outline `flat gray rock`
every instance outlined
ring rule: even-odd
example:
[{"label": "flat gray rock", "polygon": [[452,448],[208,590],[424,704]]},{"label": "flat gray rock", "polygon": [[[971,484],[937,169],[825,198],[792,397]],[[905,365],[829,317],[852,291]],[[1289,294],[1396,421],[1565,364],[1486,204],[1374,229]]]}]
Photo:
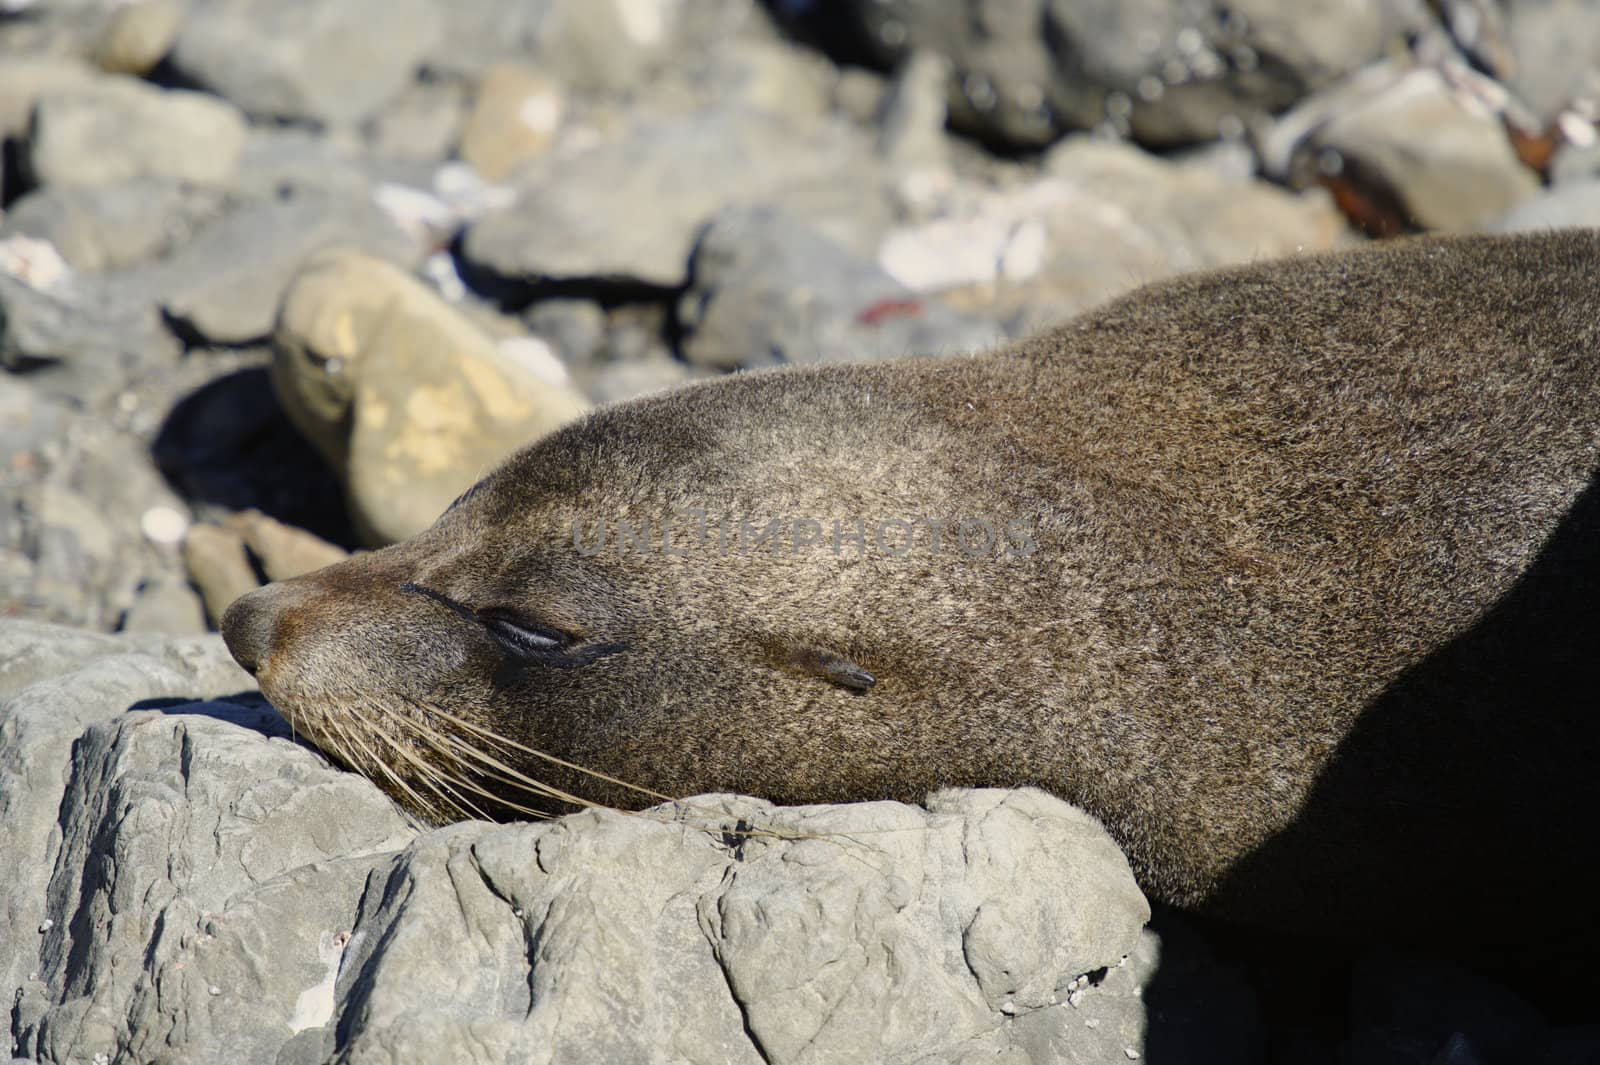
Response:
[{"label": "flat gray rock", "polygon": [[9,207],[0,221],[0,239],[20,234],[49,241],[74,270],[91,273],[127,266],[164,255],[186,241],[196,230],[222,212],[225,196],[215,188],[195,186],[171,177],[147,176],[95,185],[52,185],[31,191]]},{"label": "flat gray rock", "polygon": [[463,253],[472,267],[512,279],[613,279],[673,288],[685,280],[690,252],[702,225],[724,204],[755,201],[775,202],[813,221],[830,216],[857,230],[875,214],[866,202],[877,196],[878,179],[871,167],[871,146],[859,132],[831,122],[802,122],[750,108],[712,108],[682,116],[637,120],[615,137],[576,154],[555,150],[524,165],[517,175],[518,198],[510,207],[489,212],[467,230]]},{"label": "flat gray rock", "polygon": [[452,0],[447,17],[426,56],[427,68],[438,73],[475,81],[489,65],[506,59],[529,63],[568,86],[578,89],[615,90],[635,85],[672,40],[673,27],[684,6],[672,0]]},{"label": "flat gray rock", "polygon": [[245,205],[209,226],[169,259],[148,268],[146,280],[164,311],[187,337],[215,344],[240,345],[269,337],[278,307],[297,269],[310,255],[331,247],[345,247],[379,257],[408,269],[420,262],[422,250],[368,197],[323,194],[303,189],[283,199]]},{"label": "flat gray rock", "polygon": [[634,815],[596,809],[549,823],[498,825],[474,822],[417,834],[369,782],[290,742],[281,719],[251,694],[223,697],[249,686],[216,639],[130,640],[11,620],[0,627],[0,852],[23,858],[0,886],[0,990],[12,1003],[14,1051],[47,1063],[109,1058],[252,1062],[343,1060],[813,1062],[1084,1061],[1142,1044],[1144,962],[1117,969],[1131,951],[1148,958],[1147,907],[1120,853],[1093,819],[1038,791],[952,791],[932,797],[925,808],[888,803],[786,809],[735,796],[704,796]]},{"label": "flat gray rock", "polygon": [[1600,176],[1570,181],[1543,190],[1533,198],[1525,200],[1483,227],[1491,232],[1533,232],[1566,227],[1600,227]]},{"label": "flat gray rock", "polygon": [[683,351],[691,363],[725,369],[946,354],[982,350],[1005,339],[997,325],[952,310],[902,285],[870,260],[857,257],[793,217],[770,207],[734,207],[719,213],[705,229],[693,255],[691,287],[679,303]]},{"label": "flat gray rock", "polygon": [[149,367],[177,357],[179,345],[162,324],[156,308],[140,285],[123,278],[73,277],[42,289],[0,272],[0,367],[15,369],[59,363],[62,372],[38,377],[39,386],[47,391],[84,394],[114,384],[138,367]]},{"label": "flat gray rock", "polygon": [[38,184],[98,184],[147,176],[160,176],[203,184],[228,185],[237,172],[245,137],[245,121],[238,108],[205,93],[174,89],[164,90],[128,77],[107,77],[77,87],[59,88],[41,94],[35,107],[25,152],[27,170]]},{"label": "flat gray rock", "polygon": [[211,0],[196,6],[186,15],[170,58],[175,68],[197,84],[233,102],[254,117],[328,124],[352,124],[369,117],[409,83],[441,27],[441,8],[425,0],[341,0],[336,4],[311,0]]},{"label": "flat gray rock", "polygon": [[1510,87],[1541,116],[1548,118],[1574,100],[1600,101],[1600,9],[1586,0],[1505,0],[1506,39],[1515,58],[1509,78]]}]

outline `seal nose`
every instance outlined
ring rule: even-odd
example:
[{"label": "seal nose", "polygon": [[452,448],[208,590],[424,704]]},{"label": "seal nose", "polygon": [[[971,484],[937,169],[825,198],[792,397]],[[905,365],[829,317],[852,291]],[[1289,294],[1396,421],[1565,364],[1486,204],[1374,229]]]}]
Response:
[{"label": "seal nose", "polygon": [[267,586],[248,593],[235,600],[225,611],[220,624],[221,632],[228,650],[242,668],[254,676],[270,654],[275,634],[278,610],[274,609],[275,586]]}]

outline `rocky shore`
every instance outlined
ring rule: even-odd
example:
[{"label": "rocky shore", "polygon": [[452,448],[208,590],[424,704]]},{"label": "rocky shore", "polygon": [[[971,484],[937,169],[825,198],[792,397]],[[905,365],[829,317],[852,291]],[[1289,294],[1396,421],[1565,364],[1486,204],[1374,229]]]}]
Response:
[{"label": "rocky shore", "polygon": [[948,794],[919,809],[885,804],[793,810],[719,796],[637,818],[593,812],[554,824],[419,829],[368,784],[297,744],[208,630],[236,594],[416,532],[508,451],[598,405],[741,369],[968,352],[1035,331],[1142,283],[1179,272],[1414,233],[1600,225],[1600,8],[1570,0],[1135,0],[387,0],[0,0],[0,871],[0,936],[13,1054],[40,1061],[1131,1061],[1571,1062],[1600,1059],[1600,1012],[1547,1016],[1508,986],[1450,962],[1368,952],[1323,963],[1305,944],[1242,945],[1220,930],[1147,908],[1120,854],[1083,814],[1034,792]]}]

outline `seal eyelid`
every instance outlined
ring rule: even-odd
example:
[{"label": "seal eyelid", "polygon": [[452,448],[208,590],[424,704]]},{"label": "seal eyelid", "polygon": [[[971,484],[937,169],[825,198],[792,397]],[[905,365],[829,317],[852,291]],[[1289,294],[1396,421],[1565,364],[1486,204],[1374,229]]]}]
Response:
[{"label": "seal eyelid", "polygon": [[572,638],[547,626],[530,622],[524,618],[511,616],[503,612],[491,609],[476,611],[476,618],[497,640],[518,652],[536,654],[557,650],[572,643]]},{"label": "seal eyelid", "polygon": [[549,626],[530,621],[526,618],[493,608],[476,610],[426,586],[408,582],[400,586],[401,591],[422,596],[440,604],[462,617],[483,626],[502,646],[516,653],[528,656],[538,656],[561,650],[574,642],[573,638]]}]

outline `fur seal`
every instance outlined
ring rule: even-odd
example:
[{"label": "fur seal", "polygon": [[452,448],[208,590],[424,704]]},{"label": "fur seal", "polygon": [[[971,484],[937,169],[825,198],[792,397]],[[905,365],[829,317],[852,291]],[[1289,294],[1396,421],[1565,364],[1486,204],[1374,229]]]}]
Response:
[{"label": "fur seal", "polygon": [[744,374],[601,410],[515,454],[413,540],[245,595],[224,617],[227,644],[274,704],[312,740],[433,819],[562,807],[564,797],[638,808],[661,796],[735,790],[787,803],[921,797],[942,786],[1042,786],[1102,818],[1153,897],[1258,924],[1507,945],[1594,935],[1594,830],[1600,775],[1600,234],[1578,231],[1537,236],[1419,239],[1154,283],[1049,333],[988,355]]}]

